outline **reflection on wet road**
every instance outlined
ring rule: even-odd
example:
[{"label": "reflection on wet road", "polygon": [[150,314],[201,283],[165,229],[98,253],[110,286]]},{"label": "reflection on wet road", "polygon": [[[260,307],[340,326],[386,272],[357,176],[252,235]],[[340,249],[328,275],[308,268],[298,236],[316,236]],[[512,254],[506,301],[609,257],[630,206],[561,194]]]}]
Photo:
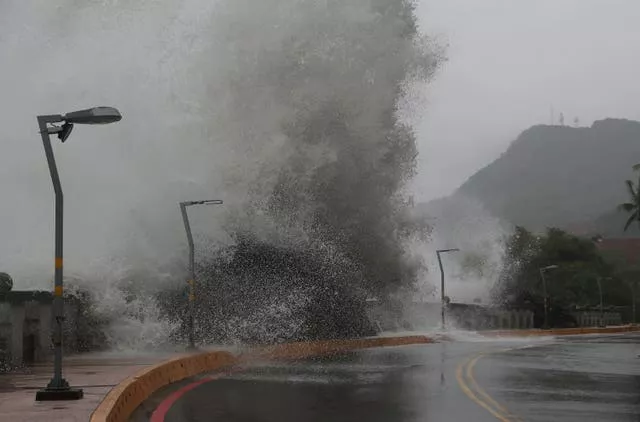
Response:
[{"label": "reflection on wet road", "polygon": [[[640,421],[640,335],[629,334],[565,339],[477,342],[458,342],[375,349],[295,362],[264,362],[247,367],[212,381],[203,383],[187,392],[169,409],[164,418],[165,422],[236,421],[371,421],[375,422],[428,421]],[[147,414],[170,393],[194,381],[189,380],[159,394],[146,404]],[[140,412],[135,420],[150,420]]]},{"label": "reflection on wet road", "polygon": [[490,394],[509,404],[509,409],[524,421],[640,421],[640,334],[597,337],[568,338],[560,342],[486,356],[476,368],[476,378],[489,387]]}]

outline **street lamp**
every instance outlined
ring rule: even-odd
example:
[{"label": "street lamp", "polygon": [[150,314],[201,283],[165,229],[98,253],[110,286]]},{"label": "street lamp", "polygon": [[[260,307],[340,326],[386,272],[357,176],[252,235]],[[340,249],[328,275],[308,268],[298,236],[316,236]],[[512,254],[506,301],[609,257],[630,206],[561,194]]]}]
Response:
[{"label": "street lamp", "polygon": [[545,271],[556,269],[559,267],[556,265],[550,265],[545,267],[539,268],[540,273],[543,285],[544,305],[544,317],[543,328],[548,328],[548,318],[549,298],[547,292],[547,287],[546,280],[544,275]]},{"label": "street lamp", "polygon": [[442,330],[446,329],[445,328],[445,308],[446,304],[445,303],[446,299],[445,292],[445,276],[441,258],[441,253],[456,252],[460,250],[457,248],[451,248],[449,249],[441,249],[436,251],[439,267],[441,275],[441,322]]},{"label": "street lamp", "polygon": [[[600,326],[604,326],[604,321],[603,300],[603,292],[601,282],[603,278],[598,276],[596,279],[598,285],[599,293],[599,297],[600,303],[599,307],[600,313]],[[609,280],[612,278],[608,277],[603,280]]]},{"label": "street lamp", "polygon": [[189,332],[189,349],[195,349],[194,328],[195,298],[195,257],[194,244],[190,225],[187,210],[187,206],[200,205],[218,205],[223,204],[223,200],[202,200],[200,201],[190,201],[180,202],[180,207],[189,246],[189,266],[190,280],[188,281],[189,287],[189,294],[188,298],[189,304],[188,328]]},{"label": "street lamp", "polygon": [[635,325],[636,323],[636,287],[635,283],[628,281],[627,282],[631,290],[632,298],[632,324]]},{"label": "street lamp", "polygon": [[[90,109],[82,110],[60,115],[45,115],[37,116],[38,124],[53,185],[55,196],[55,248],[54,271],[54,290],[53,309],[55,321],[52,338],[54,347],[54,375],[47,387],[36,392],[36,401],[63,400],[75,400],[83,397],[83,390],[71,388],[62,375],[62,355],[64,308],[63,293],[63,194],[56,164],[50,139],[50,134],[56,134],[62,143],[67,140],[75,124],[104,124],[116,122],[122,119],[120,112],[116,109],[111,107],[96,107]],[[60,122],[62,126],[55,126]]]}]

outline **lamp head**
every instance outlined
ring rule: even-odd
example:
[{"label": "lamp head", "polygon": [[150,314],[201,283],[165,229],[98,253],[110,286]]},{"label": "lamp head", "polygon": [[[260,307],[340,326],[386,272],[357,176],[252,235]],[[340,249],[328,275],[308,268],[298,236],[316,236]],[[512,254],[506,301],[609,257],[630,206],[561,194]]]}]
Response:
[{"label": "lamp head", "polygon": [[73,124],[106,124],[120,121],[122,117],[119,111],[113,107],[96,107],[88,109],[81,110],[68,113],[62,117],[67,122]]},{"label": "lamp head", "polygon": [[57,135],[61,142],[63,143],[67,140],[70,135],[72,131],[74,126],[72,123],[66,122],[65,122],[61,129],[58,133]]}]

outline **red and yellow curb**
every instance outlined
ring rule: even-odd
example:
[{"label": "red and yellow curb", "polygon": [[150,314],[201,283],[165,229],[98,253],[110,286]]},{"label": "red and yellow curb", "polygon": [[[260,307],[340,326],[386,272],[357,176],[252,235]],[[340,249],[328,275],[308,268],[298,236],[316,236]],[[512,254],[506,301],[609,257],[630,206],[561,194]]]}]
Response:
[{"label": "red and yellow curb", "polygon": [[248,351],[237,356],[225,351],[205,352],[197,354],[180,356],[145,369],[126,379],[111,390],[92,414],[89,422],[127,422],[135,409],[155,392],[165,386],[194,376],[203,373],[227,368],[239,363],[255,359],[295,359],[376,347],[385,347],[434,343],[430,337],[418,336],[385,337],[293,343],[289,343],[263,347]]}]

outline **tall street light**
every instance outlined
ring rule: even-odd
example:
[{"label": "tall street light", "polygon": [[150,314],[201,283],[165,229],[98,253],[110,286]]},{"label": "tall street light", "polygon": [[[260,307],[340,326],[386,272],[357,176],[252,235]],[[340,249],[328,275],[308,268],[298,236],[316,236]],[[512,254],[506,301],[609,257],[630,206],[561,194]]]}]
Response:
[{"label": "tall street light", "polygon": [[631,290],[632,298],[632,324],[636,325],[636,285],[634,282],[626,281],[629,286]]},{"label": "tall street light", "polygon": [[445,292],[445,276],[441,258],[441,253],[456,252],[460,250],[457,248],[452,248],[448,249],[441,249],[436,251],[439,267],[441,275],[441,328],[444,330],[446,326],[445,323],[445,310],[446,302],[445,304],[446,299]]},{"label": "tall street light", "polygon": [[549,300],[547,289],[546,279],[544,273],[549,270],[557,269],[559,267],[556,265],[550,265],[545,267],[539,268],[543,286],[544,304],[544,317],[543,328],[548,328],[548,322]]},{"label": "tall street light", "polygon": [[[604,326],[604,321],[603,300],[603,294],[602,285],[601,283],[603,279],[602,277],[598,276],[596,279],[598,285],[599,293],[599,308],[600,320],[599,324],[600,326]],[[603,280],[610,280],[609,276]]]},{"label": "tall street light", "polygon": [[117,109],[110,107],[96,107],[68,113],[64,115],[42,115],[37,117],[38,124],[53,185],[55,196],[55,248],[54,271],[54,290],[53,309],[55,322],[52,339],[54,348],[54,372],[53,377],[45,389],[39,390],[36,394],[36,401],[63,400],[75,400],[83,397],[83,390],[71,388],[62,375],[63,322],[64,318],[63,308],[64,304],[63,295],[63,194],[56,164],[49,135],[56,134],[62,143],[67,140],[75,124],[105,124],[119,121],[122,117]]},{"label": "tall street light", "polygon": [[599,291],[599,326],[603,326],[604,325],[603,318],[603,299],[602,290],[601,277],[597,277],[596,279]]},{"label": "tall street light", "polygon": [[223,200],[203,200],[199,201],[190,201],[180,202],[180,207],[189,246],[189,266],[190,280],[188,281],[189,287],[189,294],[188,299],[189,303],[188,316],[188,323],[189,349],[195,349],[194,328],[195,300],[195,257],[194,244],[190,225],[187,211],[187,207],[195,205],[218,205],[223,204]]}]

